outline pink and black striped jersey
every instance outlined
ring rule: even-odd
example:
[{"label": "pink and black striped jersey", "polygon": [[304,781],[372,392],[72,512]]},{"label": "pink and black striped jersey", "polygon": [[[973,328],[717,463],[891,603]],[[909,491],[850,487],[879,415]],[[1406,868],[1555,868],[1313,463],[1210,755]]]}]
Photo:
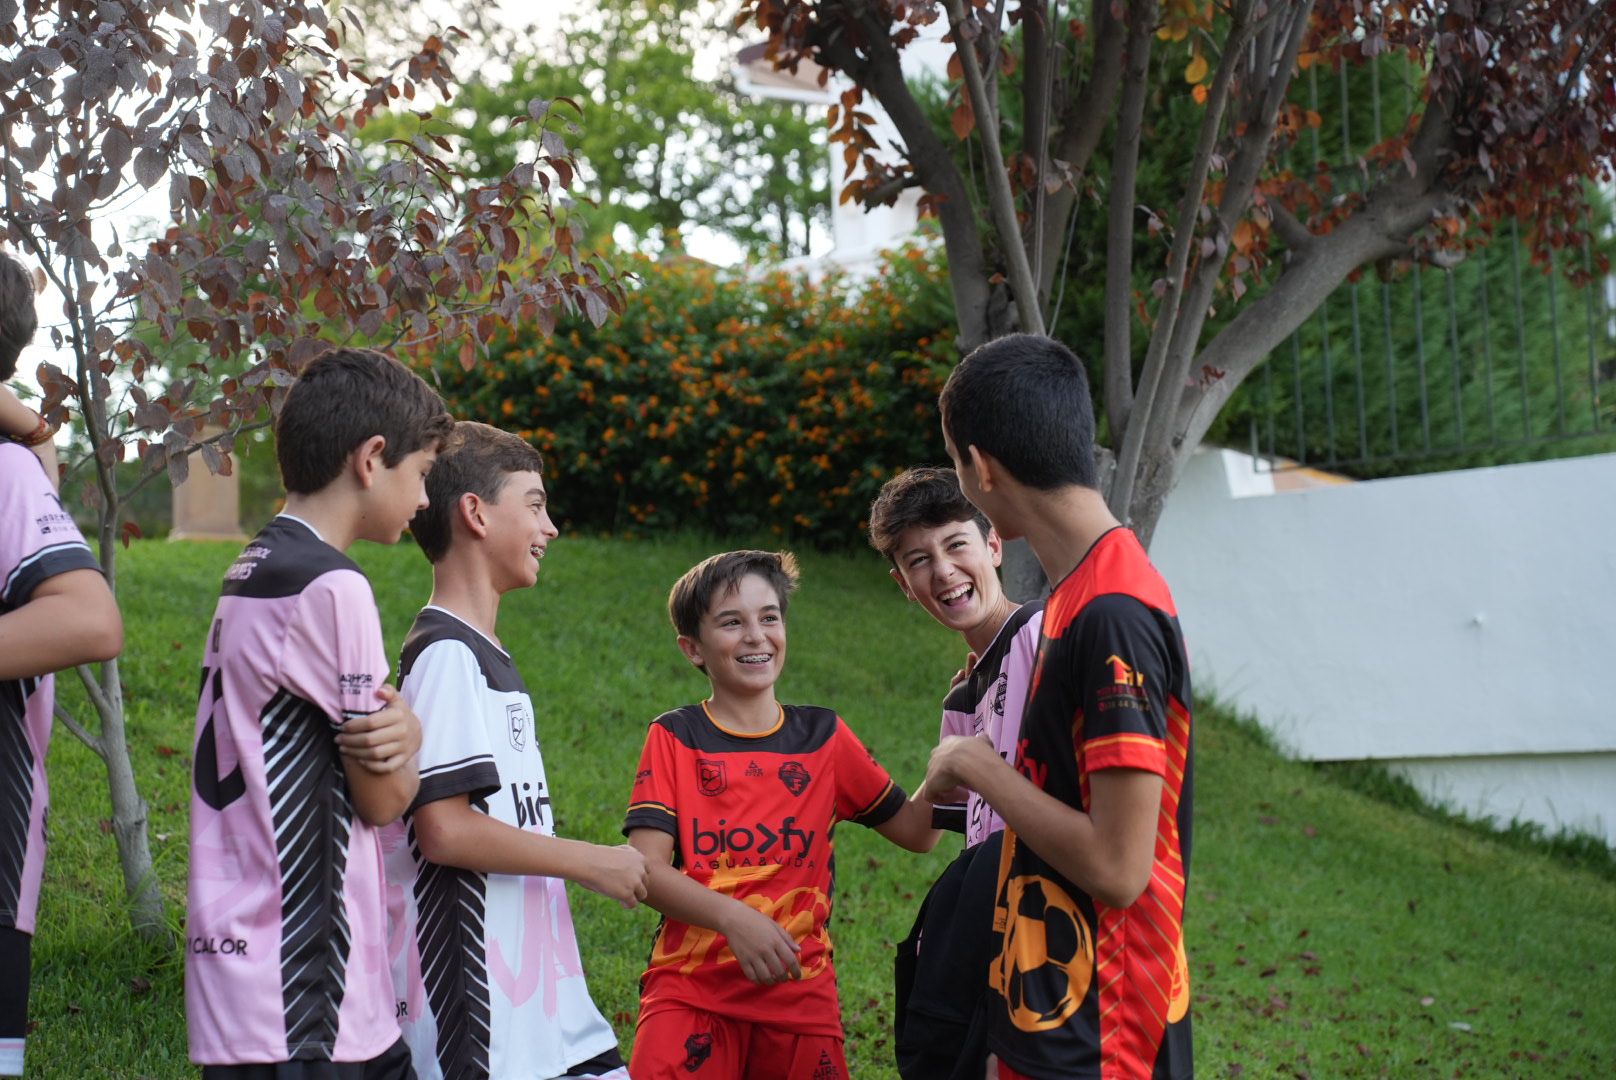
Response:
[{"label": "pink and black striped jersey", "polygon": [[[44,763],[52,722],[54,691],[53,675],[0,682],[0,926],[33,933],[45,848],[44,828],[48,799]],[[20,445],[0,440],[0,614],[26,605],[39,585],[51,577],[74,570],[99,566],[33,453]]]},{"label": "pink and black striped jersey", "polygon": [[[1021,605],[1001,626],[993,641],[974,664],[970,675],[955,684],[944,700],[939,736],[983,736],[989,739],[1002,759],[1014,763],[1020,734],[1022,715],[1040,641],[1043,603],[1039,601]],[[967,846],[974,846],[1004,827],[1002,818],[978,793],[968,792],[964,807],[936,807],[933,823],[965,833]]]},{"label": "pink and black striped jersey", "polygon": [[368,581],[356,565],[303,522],[282,514],[258,533],[228,570],[205,648],[194,752],[185,987],[191,1059],[202,1064],[268,1063],[295,1060],[363,1061],[380,1055],[398,1039],[385,938],[385,883],[378,831],[355,816],[334,736],[347,719],[375,711],[388,670],[378,615]]}]

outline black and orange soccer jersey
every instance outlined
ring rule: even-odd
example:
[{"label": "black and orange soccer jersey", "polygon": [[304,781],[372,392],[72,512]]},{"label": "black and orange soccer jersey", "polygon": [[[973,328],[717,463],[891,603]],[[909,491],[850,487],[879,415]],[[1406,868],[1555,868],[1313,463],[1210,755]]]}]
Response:
[{"label": "black and orange soccer jersey", "polygon": [[1128,908],[1115,909],[1093,899],[1005,829],[993,922],[1001,945],[989,971],[989,989],[999,997],[990,1017],[990,1046],[1015,1071],[1040,1080],[1192,1076],[1188,970],[1181,928],[1189,857],[1192,790],[1190,687],[1187,656],[1170,593],[1131,531],[1118,527],[1104,535],[1049,597],[1016,760],[1016,769],[1048,794],[1087,812],[1091,774],[1110,768],[1140,769],[1163,776],[1152,876],[1144,893]]},{"label": "black and orange soccer jersey", "polygon": [[828,930],[833,888],[833,827],[842,819],[873,827],[890,819],[907,797],[834,711],[810,706],[784,706],[775,728],[754,736],[727,731],[714,721],[704,705],[691,705],[663,714],[650,724],[623,829],[657,828],[675,837],[675,865],[700,884],[743,902],[778,921],[799,945],[802,979],[763,988],[748,981],[722,933],[667,918],[659,925],[641,988],[641,1018],[665,1006],[687,1006],[808,1035],[842,1035]]}]

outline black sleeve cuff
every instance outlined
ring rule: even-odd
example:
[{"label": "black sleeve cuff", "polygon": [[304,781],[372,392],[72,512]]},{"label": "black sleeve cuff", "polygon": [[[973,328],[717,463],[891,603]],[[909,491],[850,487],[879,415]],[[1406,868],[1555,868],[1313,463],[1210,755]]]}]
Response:
[{"label": "black sleeve cuff", "polygon": [[959,804],[950,805],[933,805],[931,821],[932,827],[936,829],[964,834],[967,830],[967,817],[966,806]]},{"label": "black sleeve cuff", "polygon": [[497,768],[491,760],[482,760],[454,770],[436,773],[421,780],[417,795],[411,806],[411,811],[425,804],[466,793],[472,800],[486,798],[502,789]]}]

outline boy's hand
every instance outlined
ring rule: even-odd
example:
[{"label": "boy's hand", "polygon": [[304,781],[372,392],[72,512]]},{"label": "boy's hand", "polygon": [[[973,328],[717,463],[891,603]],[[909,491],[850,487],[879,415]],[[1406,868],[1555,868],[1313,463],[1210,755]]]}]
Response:
[{"label": "boy's hand", "polygon": [[758,985],[769,986],[791,979],[801,979],[802,973],[797,957],[800,947],[782,927],[772,919],[738,900],[722,926],[717,928],[724,934],[746,977]]},{"label": "boy's hand", "polygon": [[376,692],[378,698],[386,703],[383,708],[372,714],[347,721],[336,738],[339,751],[370,772],[383,775],[397,771],[416,754],[422,743],[420,724],[412,709],[391,684],[385,684]]},{"label": "boy's hand", "polygon": [[984,735],[969,736],[948,736],[942,739],[931,753],[925,778],[916,793],[915,798],[936,804],[945,802],[950,794],[961,788],[969,788],[973,786],[967,778],[973,770],[983,764],[1000,760],[992,742]]},{"label": "boy's hand", "polygon": [[644,855],[632,846],[624,844],[615,846],[594,845],[589,857],[591,864],[588,872],[579,878],[579,883],[593,891],[617,901],[624,910],[631,910],[647,897],[649,871]]},{"label": "boy's hand", "polygon": [[975,651],[969,652],[964,666],[955,673],[950,682],[951,690],[970,677],[979,659]]}]

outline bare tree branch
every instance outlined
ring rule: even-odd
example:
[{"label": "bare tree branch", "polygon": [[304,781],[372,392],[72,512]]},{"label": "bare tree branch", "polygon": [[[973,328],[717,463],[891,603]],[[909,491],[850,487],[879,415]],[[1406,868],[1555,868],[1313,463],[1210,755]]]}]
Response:
[{"label": "bare tree branch", "polygon": [[1295,254],[1305,250],[1316,238],[1299,218],[1276,200],[1270,199],[1266,204],[1272,220],[1274,230],[1288,249]]},{"label": "bare tree branch", "polygon": [[966,84],[976,116],[976,124],[987,160],[986,176],[991,212],[1008,266],[1011,289],[1023,330],[1030,333],[1044,333],[1042,312],[1016,215],[1002,151],[999,118],[987,98],[974,40],[966,34],[966,17],[963,0],[947,0],[957,53],[961,58]]},{"label": "bare tree branch", "polygon": [[1052,194],[1046,207],[1041,235],[1034,238],[1042,251],[1039,286],[1041,295],[1049,295],[1057,267],[1062,261],[1061,250],[1072,213],[1078,212],[1078,188],[1110,119],[1111,109],[1121,84],[1126,30],[1125,24],[1112,16],[1110,0],[1095,0],[1091,23],[1096,28],[1092,67],[1087,81],[1068,95],[1060,116],[1054,158],[1066,163],[1072,171],[1073,183]]},{"label": "bare tree branch", "polygon": [[54,715],[68,731],[81,741],[84,745],[104,761],[106,760],[106,753],[98,738],[93,735],[59,704],[55,704],[53,708]]},{"label": "bare tree branch", "polygon": [[1195,224],[1238,60],[1254,28],[1250,20],[1250,1],[1244,0],[1238,7],[1205,106],[1205,113],[1181,203],[1165,283],[1135,401],[1135,412],[1122,436],[1115,484],[1108,500],[1113,512],[1126,524],[1152,411],[1157,403],[1168,358],[1168,348],[1176,325],[1191,246],[1195,238]]},{"label": "bare tree branch", "polygon": [[1158,8],[1153,0],[1145,0],[1133,6],[1129,18],[1123,86],[1112,155],[1112,173],[1108,214],[1105,295],[1104,379],[1106,407],[1112,443],[1116,446],[1126,430],[1133,403],[1132,340],[1131,305],[1136,186],[1144,110],[1149,90],[1149,63]]}]

